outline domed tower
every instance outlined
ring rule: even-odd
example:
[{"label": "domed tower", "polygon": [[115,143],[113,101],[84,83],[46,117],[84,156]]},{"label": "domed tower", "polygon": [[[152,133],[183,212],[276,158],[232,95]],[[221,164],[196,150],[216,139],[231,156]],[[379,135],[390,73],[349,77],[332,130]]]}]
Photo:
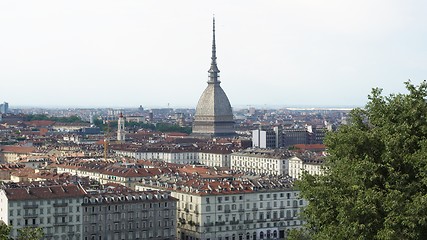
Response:
[{"label": "domed tower", "polygon": [[231,105],[226,94],[220,86],[219,73],[220,72],[217,66],[216,60],[215,27],[215,19],[213,19],[213,36],[212,49],[211,66],[209,70],[209,76],[208,85],[202,94],[198,102],[196,110],[195,117],[193,124],[193,135],[214,136],[231,136],[235,135],[234,126],[234,120]]}]

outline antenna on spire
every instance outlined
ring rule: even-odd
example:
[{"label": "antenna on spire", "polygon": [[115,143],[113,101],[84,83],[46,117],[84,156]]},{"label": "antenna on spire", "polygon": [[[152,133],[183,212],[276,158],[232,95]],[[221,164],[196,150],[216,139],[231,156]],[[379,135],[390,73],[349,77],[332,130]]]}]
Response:
[{"label": "antenna on spire", "polygon": [[215,31],[215,15],[213,15],[213,34],[212,47],[211,66],[208,72],[209,72],[209,79],[208,83],[220,83],[219,79],[219,72],[220,72],[217,66],[216,59],[217,59],[216,54],[216,50]]}]

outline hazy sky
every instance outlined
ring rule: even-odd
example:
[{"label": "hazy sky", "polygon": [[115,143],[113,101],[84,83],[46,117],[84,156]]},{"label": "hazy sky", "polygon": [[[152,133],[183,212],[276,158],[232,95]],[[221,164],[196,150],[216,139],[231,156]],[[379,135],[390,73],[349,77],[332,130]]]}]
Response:
[{"label": "hazy sky", "polygon": [[355,1],[335,0],[314,1],[294,0],[260,1],[241,0],[205,1],[167,0],[131,0],[102,1],[88,0],[59,1],[32,0],[28,1],[0,1],[0,102],[7,101],[11,106],[76,107],[168,107],[195,107],[200,96],[207,84],[211,50],[212,17],[215,13],[218,64],[221,74],[221,85],[227,94],[233,107],[258,106],[335,106],[364,105],[372,87],[382,87],[385,93],[405,92],[403,81],[410,79],[417,84],[427,78],[427,1],[359,0]]}]

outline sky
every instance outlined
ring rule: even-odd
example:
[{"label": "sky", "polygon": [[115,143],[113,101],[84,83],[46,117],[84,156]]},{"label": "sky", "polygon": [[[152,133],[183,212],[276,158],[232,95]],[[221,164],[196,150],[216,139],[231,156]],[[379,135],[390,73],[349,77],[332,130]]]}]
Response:
[{"label": "sky", "polygon": [[427,1],[361,0],[356,1],[336,0],[271,0],[267,1],[241,0],[192,1],[186,0],[76,0],[70,1],[54,0],[20,1],[0,1],[0,102],[7,101],[11,107],[137,107],[141,105],[147,108],[151,107],[194,108],[207,83],[212,41],[212,19],[215,14],[218,66],[221,72],[221,85],[234,108],[256,106],[270,107],[321,106],[364,106],[373,87],[382,88],[385,94],[406,92],[404,82],[409,79],[416,85],[427,78]]}]

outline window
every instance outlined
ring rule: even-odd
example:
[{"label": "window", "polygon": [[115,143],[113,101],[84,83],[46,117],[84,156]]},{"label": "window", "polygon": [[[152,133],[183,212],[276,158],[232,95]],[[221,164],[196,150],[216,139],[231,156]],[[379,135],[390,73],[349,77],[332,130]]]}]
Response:
[{"label": "window", "polygon": [[211,206],[206,206],[206,212],[210,212],[211,210]]}]

